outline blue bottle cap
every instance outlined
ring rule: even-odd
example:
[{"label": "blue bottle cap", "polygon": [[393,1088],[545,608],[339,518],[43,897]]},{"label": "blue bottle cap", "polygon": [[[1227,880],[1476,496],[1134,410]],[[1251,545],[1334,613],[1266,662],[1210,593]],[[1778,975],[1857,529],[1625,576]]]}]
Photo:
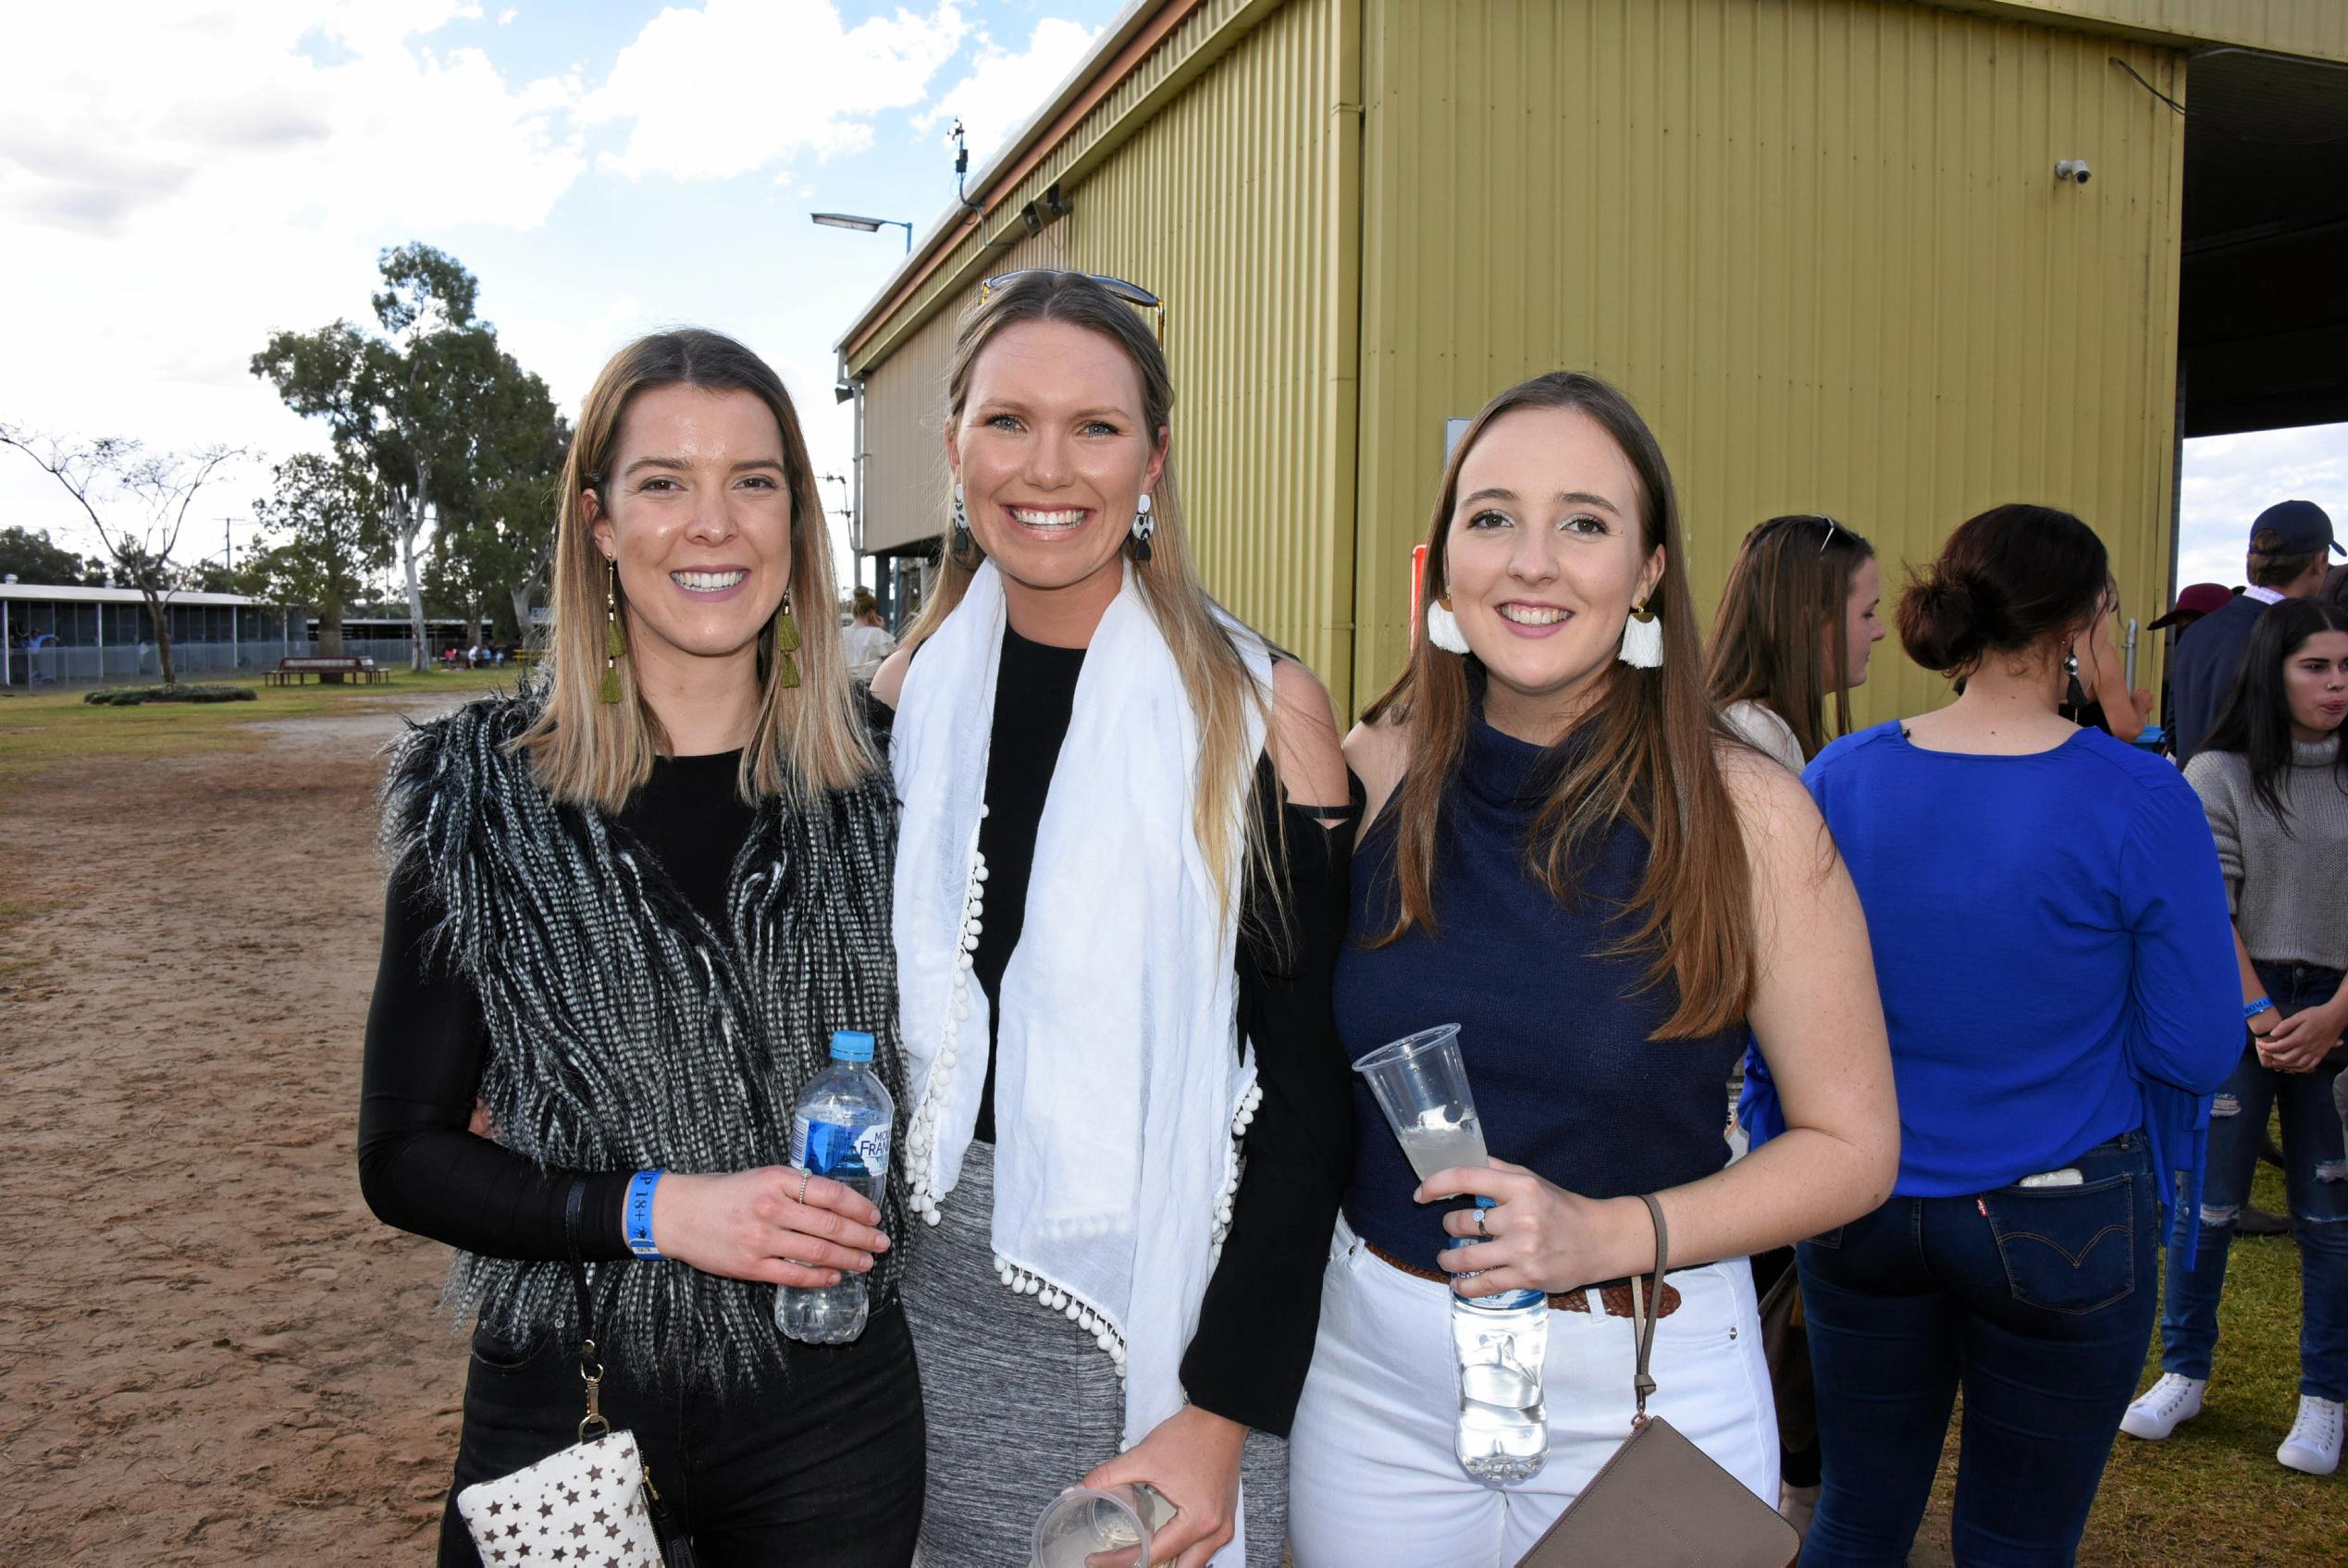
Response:
[{"label": "blue bottle cap", "polygon": [[855,1031],[838,1031],[832,1036],[830,1056],[832,1060],[859,1064],[869,1064],[873,1056],[875,1044],[874,1036],[870,1032]]}]

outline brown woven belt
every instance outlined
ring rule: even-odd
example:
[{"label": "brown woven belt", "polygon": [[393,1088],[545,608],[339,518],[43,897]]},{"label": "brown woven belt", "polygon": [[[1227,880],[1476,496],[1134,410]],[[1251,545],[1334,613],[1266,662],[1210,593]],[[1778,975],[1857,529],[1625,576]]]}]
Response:
[{"label": "brown woven belt", "polygon": [[[1414,1277],[1449,1286],[1453,1277],[1441,1271],[1411,1264],[1366,1239],[1362,1244],[1377,1258],[1390,1266]],[[1628,1280],[1595,1287],[1607,1315],[1628,1319],[1635,1315],[1632,1291]],[[1552,1309],[1587,1313],[1590,1311],[1587,1290],[1550,1294],[1547,1301]],[[1666,1281],[1662,1286],[1655,1315],[1658,1318],[1672,1315],[1681,1304],[1681,1293]]]}]

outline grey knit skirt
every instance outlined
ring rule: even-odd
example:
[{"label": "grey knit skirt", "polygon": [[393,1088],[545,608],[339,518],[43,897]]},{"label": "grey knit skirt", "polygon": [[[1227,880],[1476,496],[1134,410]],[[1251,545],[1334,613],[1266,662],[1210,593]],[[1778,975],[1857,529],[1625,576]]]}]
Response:
[{"label": "grey knit skirt", "polygon": [[[1124,1384],[1090,1333],[1002,1285],[995,1270],[991,1237],[994,1145],[973,1142],[938,1226],[919,1228],[900,1290],[914,1340],[928,1433],[927,1488],[916,1564],[921,1568],[1027,1568],[1033,1524],[1054,1495],[1121,1451]],[[1250,1432],[1241,1463],[1248,1568],[1279,1568],[1286,1530],[1287,1443],[1264,1432]]]}]

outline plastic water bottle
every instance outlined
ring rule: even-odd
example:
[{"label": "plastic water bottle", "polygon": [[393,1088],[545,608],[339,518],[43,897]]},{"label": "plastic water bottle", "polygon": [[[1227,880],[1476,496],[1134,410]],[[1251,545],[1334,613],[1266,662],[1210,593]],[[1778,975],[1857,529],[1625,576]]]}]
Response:
[{"label": "plastic water bottle", "polygon": [[[1466,1473],[1490,1483],[1520,1482],[1537,1475],[1545,1463],[1548,1442],[1543,1380],[1550,1310],[1543,1291],[1527,1289],[1488,1297],[1452,1296],[1452,1331],[1460,1380],[1460,1401],[1454,1452]],[[1471,1238],[1452,1238],[1450,1246],[1470,1245]],[[1478,1206],[1489,1206],[1490,1199],[1477,1198]]]},{"label": "plastic water bottle", "polygon": [[[834,1179],[861,1193],[878,1207],[885,1187],[895,1108],[892,1096],[869,1066],[875,1047],[872,1034],[843,1030],[834,1034],[830,1048],[831,1065],[808,1086],[794,1112],[790,1153],[793,1167]],[[776,1324],[790,1339],[811,1343],[846,1343],[860,1336],[868,1315],[867,1279],[862,1274],[843,1271],[840,1283],[824,1288],[777,1287]]]}]

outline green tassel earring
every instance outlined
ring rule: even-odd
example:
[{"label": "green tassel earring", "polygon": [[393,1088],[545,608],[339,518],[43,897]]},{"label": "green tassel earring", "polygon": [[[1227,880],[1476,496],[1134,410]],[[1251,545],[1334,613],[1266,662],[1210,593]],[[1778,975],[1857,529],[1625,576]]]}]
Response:
[{"label": "green tassel earring", "polygon": [[616,610],[616,564],[607,560],[607,585],[606,613],[607,617],[606,668],[602,676],[599,696],[603,704],[616,705],[622,700],[622,689],[616,661],[626,655],[625,640]]},{"label": "green tassel earring", "polygon": [[785,688],[797,688],[800,684],[800,674],[794,656],[802,645],[791,611],[789,597],[786,591],[776,618],[775,650],[778,662],[776,678]]}]

